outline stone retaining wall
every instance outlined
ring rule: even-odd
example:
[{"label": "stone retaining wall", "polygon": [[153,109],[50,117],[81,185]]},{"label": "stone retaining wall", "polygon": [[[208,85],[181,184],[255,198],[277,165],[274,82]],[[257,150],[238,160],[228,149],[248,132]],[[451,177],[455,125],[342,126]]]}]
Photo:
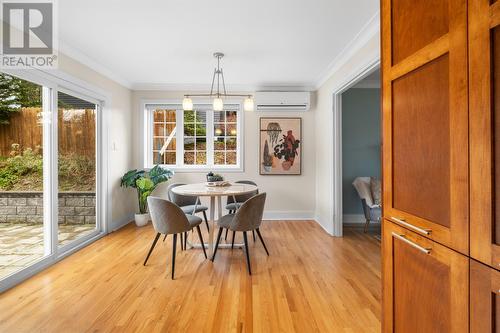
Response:
[{"label": "stone retaining wall", "polygon": [[[0,192],[0,223],[43,224],[43,197],[42,192]],[[95,209],[95,192],[61,192],[58,199],[59,213],[58,220],[59,224],[96,224]]]}]

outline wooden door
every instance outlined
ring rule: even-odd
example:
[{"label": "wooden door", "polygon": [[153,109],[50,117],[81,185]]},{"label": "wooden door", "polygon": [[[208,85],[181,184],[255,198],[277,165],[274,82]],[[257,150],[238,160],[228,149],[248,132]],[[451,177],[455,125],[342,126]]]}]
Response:
[{"label": "wooden door", "polygon": [[500,272],[471,259],[470,264],[470,329],[471,333],[490,333],[495,332],[500,333]]},{"label": "wooden door", "polygon": [[383,288],[383,332],[428,333],[437,332],[441,333],[450,332],[468,332],[468,273],[469,259],[463,255],[387,220],[384,220],[382,228]]},{"label": "wooden door", "polygon": [[384,217],[429,238],[468,255],[468,120],[467,69],[467,15],[466,0],[382,0],[382,33],[383,141]]},{"label": "wooden door", "polygon": [[470,114],[470,248],[471,257],[500,269],[500,117],[500,2],[485,0],[470,1],[469,8],[469,42]]}]

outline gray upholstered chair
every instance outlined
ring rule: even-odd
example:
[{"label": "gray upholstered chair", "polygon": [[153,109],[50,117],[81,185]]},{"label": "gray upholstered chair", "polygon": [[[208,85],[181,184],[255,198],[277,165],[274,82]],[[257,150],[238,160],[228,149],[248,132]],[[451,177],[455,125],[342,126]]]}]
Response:
[{"label": "gray upholstered chair", "polygon": [[[228,196],[227,199],[227,203],[225,207],[226,211],[228,209],[230,214],[235,212],[237,208],[239,208],[245,201],[259,193],[258,192],[258,189],[254,191],[246,194],[239,195],[235,195],[233,200],[233,196]],[[254,182],[249,180],[241,180],[234,182],[236,183],[243,184],[247,184],[256,186],[258,185]],[[234,202],[234,199],[236,199],[236,202]]]},{"label": "gray upholstered chair", "polygon": [[[201,232],[199,225],[203,222],[200,217],[193,215],[187,215],[174,203],[167,200],[155,197],[148,197],[148,205],[154,229],[157,233],[143,265],[145,266],[161,234],[167,235],[172,233],[173,237],[172,270],[170,275],[174,280],[175,261],[177,237],[177,234],[184,234],[196,227],[201,244],[204,244]],[[203,245],[202,247],[205,258],[207,258],[205,247]]]},{"label": "gray upholstered chair", "polygon": [[[257,188],[257,190],[253,191],[249,193],[240,195],[232,196],[228,196],[227,199],[227,203],[225,207],[225,209],[229,211],[229,214],[233,214],[243,203],[252,197],[259,193]],[[241,180],[234,182],[236,183],[243,184],[247,184],[256,186],[258,185],[254,182],[249,180]],[[228,231],[226,228],[225,239],[227,240]],[[252,231],[253,235],[253,240],[255,241],[256,240],[254,231]],[[235,201],[234,199],[236,199],[236,203]]]},{"label": "gray upholstered chair", "polygon": [[[377,203],[371,190],[371,177],[357,177],[352,184],[356,190],[360,198],[366,222],[365,221],[364,232],[366,233],[370,222],[372,221],[380,223],[381,217],[381,212],[382,208],[381,204]],[[378,193],[379,198],[380,197],[381,193]]]},{"label": "gray upholstered chair", "polygon": [[215,248],[212,259],[214,262],[223,229],[228,229],[233,231],[232,248],[234,245],[235,232],[243,232],[247,264],[249,274],[251,275],[251,270],[247,232],[255,230],[268,256],[270,256],[259,229],[260,225],[261,225],[265,202],[266,197],[266,193],[262,193],[256,195],[244,202],[235,214],[229,214],[222,217],[217,222],[219,229]]},{"label": "gray upholstered chair", "polygon": [[[169,200],[173,202],[180,207],[185,214],[193,215],[202,211],[207,229],[209,231],[209,226],[206,214],[208,207],[202,205],[198,197],[194,196],[178,195],[171,190],[177,186],[186,185],[181,183],[173,183],[168,186],[167,191]],[[196,205],[196,208],[194,212],[193,211]]]}]

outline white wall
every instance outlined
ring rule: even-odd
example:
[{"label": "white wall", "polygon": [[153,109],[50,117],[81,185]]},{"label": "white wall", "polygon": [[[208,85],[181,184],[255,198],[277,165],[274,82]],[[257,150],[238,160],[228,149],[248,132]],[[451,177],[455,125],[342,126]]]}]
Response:
[{"label": "white wall", "polygon": [[108,128],[103,129],[108,131],[108,147],[103,147],[108,153],[109,163],[108,178],[109,190],[111,191],[112,203],[112,219],[108,226],[111,231],[132,220],[135,204],[135,193],[129,189],[124,189],[119,186],[121,176],[135,165],[133,150],[133,136],[131,135],[133,123],[133,111],[131,107],[131,90],[113,81],[84,65],[59,52],[59,69],[64,72],[91,85],[95,86],[109,94],[110,98],[110,105],[106,105],[107,117],[109,123]]},{"label": "white wall", "polygon": [[[316,159],[315,144],[315,112],[307,112],[274,113],[266,112],[244,112],[244,172],[231,172],[223,173],[225,179],[232,181],[246,179],[255,181],[262,192],[267,192],[267,197],[264,217],[268,219],[276,218],[291,219],[310,219],[314,217],[316,197],[316,190],[315,163]],[[303,148],[302,153],[302,176],[259,176],[259,120],[260,116],[285,116],[302,117]],[[181,100],[185,92],[161,91],[133,91],[133,107],[135,114],[135,121],[139,122],[142,115],[141,104],[142,100],[155,99]],[[170,182],[205,182],[205,173],[186,173],[178,172]],[[134,125],[134,139],[135,147],[134,154],[136,156],[135,167],[142,167],[141,152],[142,139],[139,130]],[[157,191],[157,195],[166,196],[165,189],[167,185],[162,185]]]},{"label": "white wall", "polygon": [[349,52],[349,56],[341,63],[335,65],[335,69],[327,80],[318,87],[316,97],[317,99],[315,111],[315,139],[317,152],[315,165],[316,169],[316,219],[328,233],[334,234],[334,219],[343,217],[335,217],[333,211],[333,176],[334,168],[338,166],[338,162],[333,160],[333,93],[349,81],[353,76],[362,71],[368,64],[372,63],[380,58],[380,35],[377,25],[376,33],[372,33],[368,38],[364,39],[362,43],[354,44],[355,48]]}]

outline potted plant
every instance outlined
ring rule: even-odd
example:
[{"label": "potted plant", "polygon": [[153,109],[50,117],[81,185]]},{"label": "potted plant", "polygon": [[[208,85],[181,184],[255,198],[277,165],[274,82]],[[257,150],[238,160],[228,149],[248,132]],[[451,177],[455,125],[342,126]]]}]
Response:
[{"label": "potted plant", "polygon": [[265,172],[271,172],[273,163],[273,156],[269,154],[269,149],[268,142],[266,139],[265,142],[263,154],[263,165]]},{"label": "potted plant", "polygon": [[296,156],[298,154],[297,149],[299,148],[300,140],[296,140],[293,135],[291,130],[288,130],[287,135],[283,135],[283,138],[279,142],[274,148],[274,156],[280,159],[283,158],[286,160],[282,162],[282,166],[284,170],[289,170],[293,164]]},{"label": "potted plant", "polygon": [[135,222],[137,226],[143,226],[147,224],[150,218],[147,207],[147,199],[160,183],[166,182],[173,176],[173,172],[166,168],[157,165],[148,171],[135,169],[127,172],[121,179],[121,187],[131,187],[137,190],[139,209],[139,213],[135,213]]}]

